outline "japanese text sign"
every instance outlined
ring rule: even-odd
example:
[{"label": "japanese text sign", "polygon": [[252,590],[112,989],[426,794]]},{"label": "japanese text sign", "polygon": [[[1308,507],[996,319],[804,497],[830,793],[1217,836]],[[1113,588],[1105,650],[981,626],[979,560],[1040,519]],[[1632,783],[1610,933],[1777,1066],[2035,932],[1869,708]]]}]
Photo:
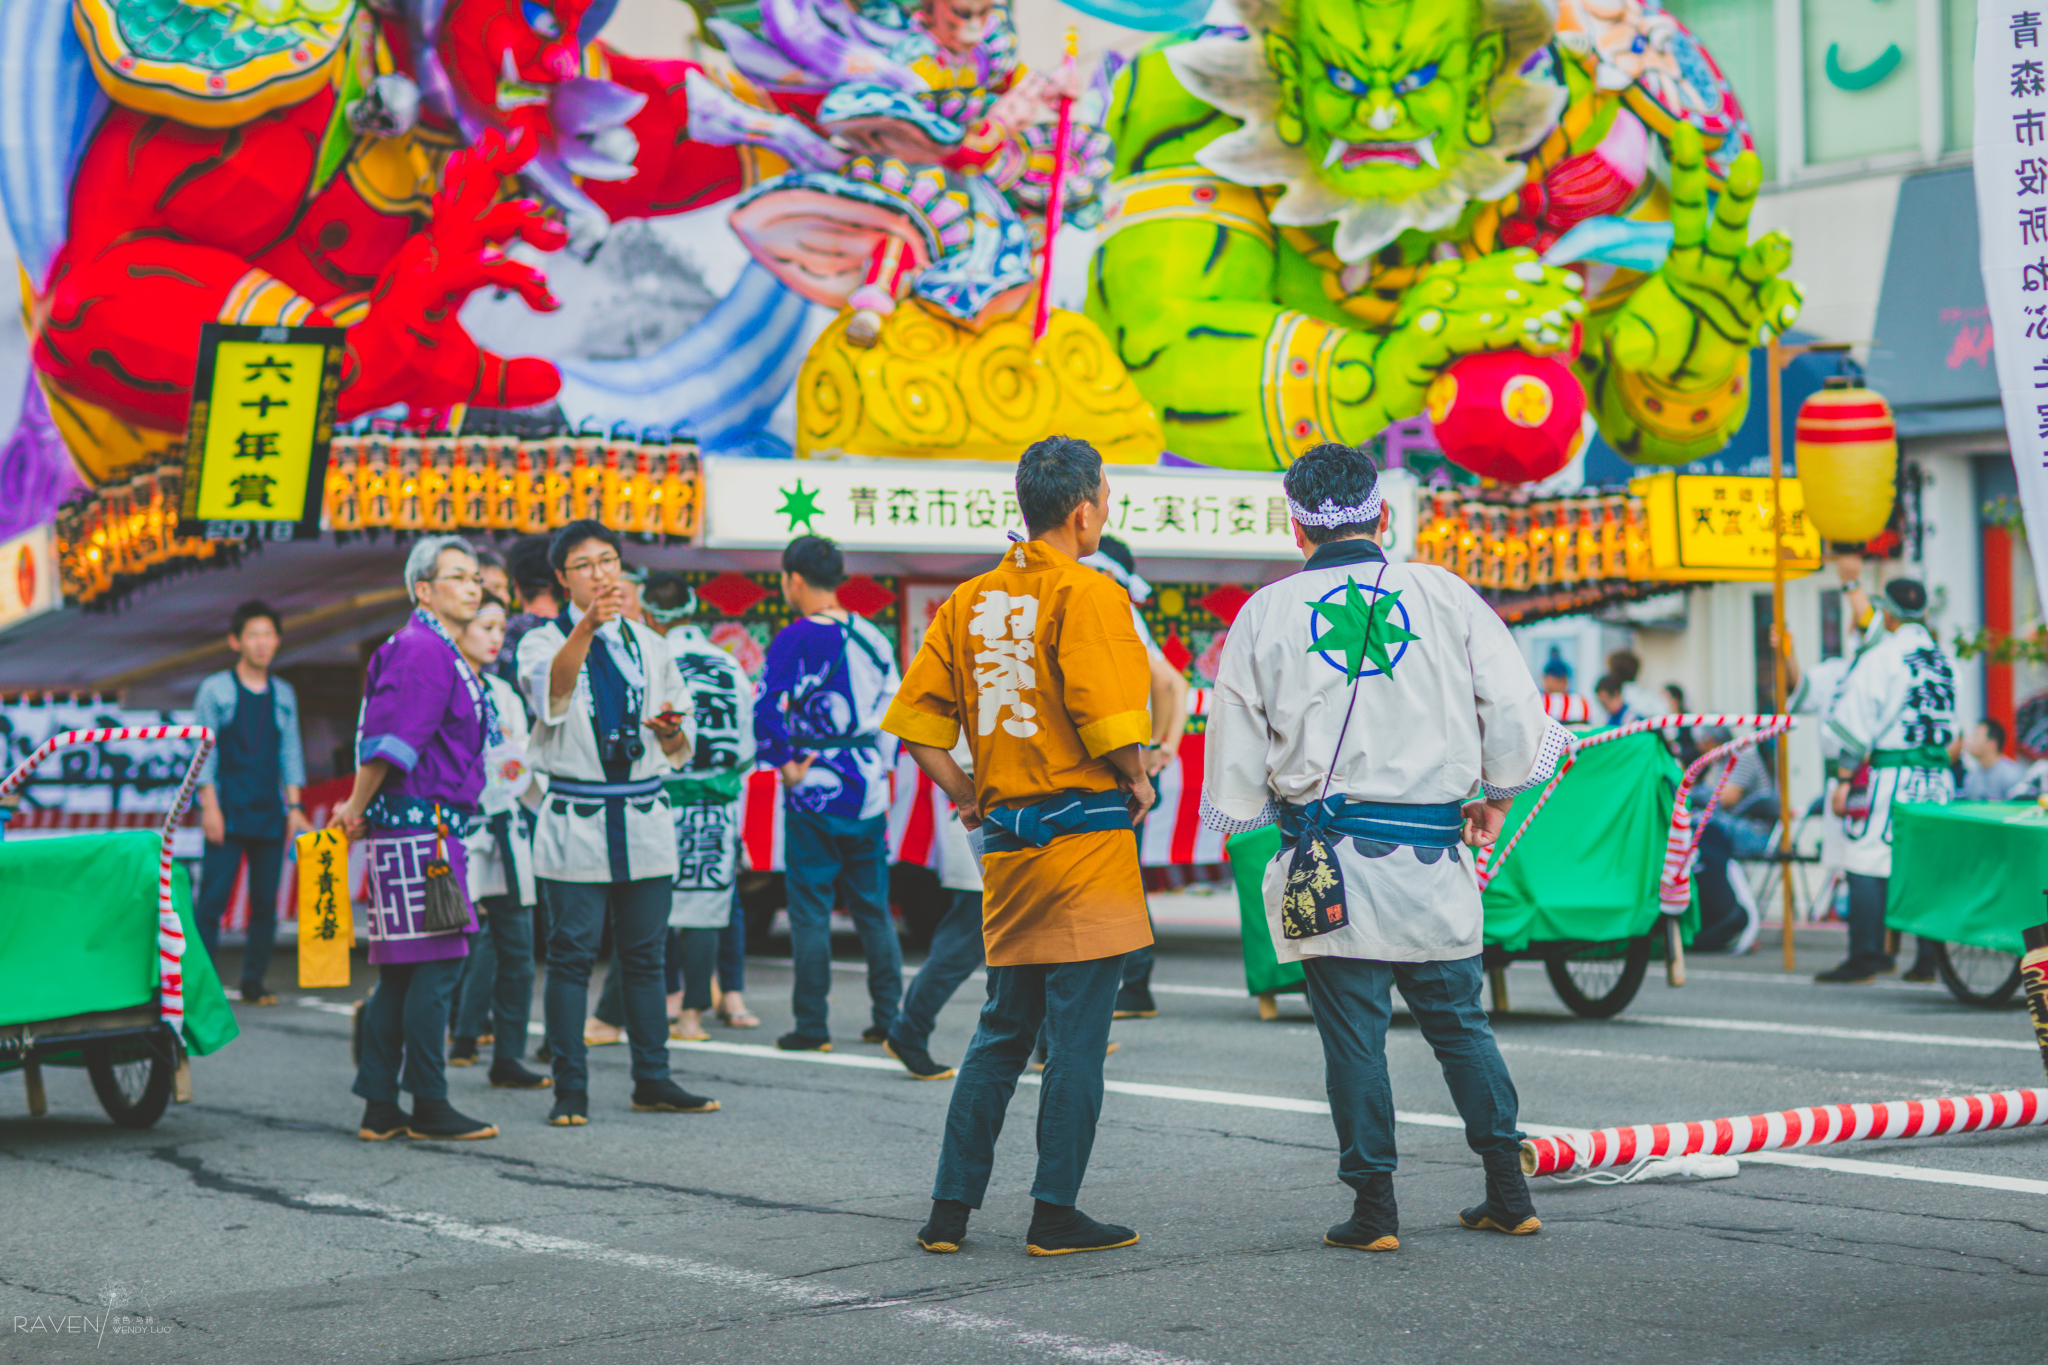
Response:
[{"label": "japanese text sign", "polygon": [[[1973,167],[1978,211],[1979,255],[2004,417],[2024,520],[2032,543],[2040,545],[2048,531],[2048,78],[2048,39],[2043,36],[2044,0],[1981,0],[1976,8],[1975,95]],[[2048,602],[2048,555],[2033,555],[2038,590]]]},{"label": "japanese text sign", "polygon": [[[1771,478],[1663,473],[1632,480],[1631,492],[1644,499],[1654,577],[1679,581],[1736,581],[1771,578],[1774,544]],[[1782,552],[1786,576],[1802,576],[1819,568],[1822,547],[1819,534],[1804,514],[1803,489],[1797,477],[1780,480],[1784,505]]]},{"label": "japanese text sign", "polygon": [[[706,545],[722,548],[779,548],[800,534],[816,533],[856,550],[999,552],[1009,531],[1026,532],[1014,493],[1015,467],[1005,463],[969,461],[874,460],[790,461],[716,456],[705,458]],[[1139,554],[1213,558],[1298,558],[1279,475],[1109,465],[1109,530]]]},{"label": "japanese text sign", "polygon": [[299,933],[299,984],[301,988],[349,985],[350,976],[350,949],[354,944],[353,917],[348,890],[348,848],[340,830],[329,829],[300,834],[295,845],[299,871],[298,905]]},{"label": "japanese text sign", "polygon": [[344,330],[330,327],[244,326],[210,323],[204,325],[189,424],[183,522],[203,532],[207,522],[296,522],[305,536],[317,535],[324,483],[314,472],[325,471],[339,390]]}]

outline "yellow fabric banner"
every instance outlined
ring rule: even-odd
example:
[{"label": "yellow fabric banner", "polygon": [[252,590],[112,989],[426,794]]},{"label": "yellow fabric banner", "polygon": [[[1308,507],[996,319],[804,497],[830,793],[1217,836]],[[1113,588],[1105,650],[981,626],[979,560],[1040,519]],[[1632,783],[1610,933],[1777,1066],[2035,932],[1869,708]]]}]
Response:
[{"label": "yellow fabric banner", "polygon": [[319,830],[300,835],[295,844],[299,870],[298,909],[298,952],[300,988],[350,985],[350,950],[354,944],[353,917],[348,898],[347,841],[340,830]]}]

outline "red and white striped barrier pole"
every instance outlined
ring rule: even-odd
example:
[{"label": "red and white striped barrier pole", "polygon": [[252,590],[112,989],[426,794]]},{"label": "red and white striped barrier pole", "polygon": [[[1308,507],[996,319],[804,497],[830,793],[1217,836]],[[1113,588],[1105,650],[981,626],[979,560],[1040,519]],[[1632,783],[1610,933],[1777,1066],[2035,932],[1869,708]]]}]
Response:
[{"label": "red and white striped barrier pole", "polygon": [[1818,1106],[1744,1117],[1580,1131],[1523,1140],[1520,1164],[1525,1175],[1541,1176],[1625,1166],[1647,1158],[1702,1154],[1738,1156],[1748,1153],[1876,1139],[1918,1138],[2020,1127],[2048,1126],[2048,1089],[2024,1089],[1952,1098]]},{"label": "red and white striped barrier pole", "polygon": [[158,882],[158,923],[160,1019],[175,1033],[181,1030],[184,1016],[182,961],[187,943],[173,900],[172,838],[196,788],[199,771],[216,740],[211,728],[202,726],[150,726],[66,731],[50,738],[0,782],[0,803],[24,786],[35,769],[57,750],[79,744],[142,740],[197,740],[199,745],[161,829]]}]

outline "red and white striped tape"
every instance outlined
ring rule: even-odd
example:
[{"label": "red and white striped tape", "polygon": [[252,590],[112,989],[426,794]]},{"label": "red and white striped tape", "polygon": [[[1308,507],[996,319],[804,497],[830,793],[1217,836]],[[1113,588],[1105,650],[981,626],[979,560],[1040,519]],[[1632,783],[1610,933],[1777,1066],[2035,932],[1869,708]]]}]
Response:
[{"label": "red and white striped tape", "polygon": [[1817,1106],[1743,1117],[1579,1131],[1523,1140],[1520,1160],[1525,1174],[1537,1176],[1624,1166],[1646,1158],[1701,1154],[1729,1155],[1875,1139],[1918,1138],[2009,1128],[2048,1125],[2048,1089],[2025,1089],[1952,1098]]},{"label": "red and white striped tape", "polygon": [[149,726],[66,731],[50,738],[0,782],[0,801],[21,788],[36,768],[57,750],[75,745],[114,741],[197,740],[198,745],[176,797],[161,825],[157,897],[160,1019],[175,1033],[182,1028],[184,1009],[182,962],[187,944],[173,901],[172,837],[187,808],[197,784],[199,770],[216,741],[212,729],[202,726]]},{"label": "red and white striped tape", "polygon": [[[1688,770],[1677,791],[1673,818],[1668,834],[1664,870],[1660,878],[1660,901],[1666,914],[1680,914],[1690,901],[1690,871],[1698,840],[1692,836],[1688,799],[1694,783],[1707,764],[1787,730],[1796,722],[1794,717],[1775,715],[1673,713],[1641,719],[1625,725],[1574,738],[1563,761],[1513,835],[1496,852],[1482,849],[1475,859],[1475,877],[1482,892],[1492,880],[1583,749],[1658,729],[1702,727],[1754,727],[1756,732],[1719,747],[1697,760]],[[1709,818],[1719,801],[1719,786],[1706,814]],[[1725,786],[1731,766],[1722,773],[1721,786]]]}]

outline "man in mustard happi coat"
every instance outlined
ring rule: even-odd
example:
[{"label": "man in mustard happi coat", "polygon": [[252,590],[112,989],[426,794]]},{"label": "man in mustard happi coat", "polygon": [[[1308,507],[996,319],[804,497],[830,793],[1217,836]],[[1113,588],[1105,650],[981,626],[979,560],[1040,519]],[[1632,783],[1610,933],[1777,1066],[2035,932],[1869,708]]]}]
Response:
[{"label": "man in mustard happi coat", "polygon": [[[1124,955],[1151,943],[1133,824],[1155,800],[1141,757],[1151,734],[1148,663],[1122,588],[1076,561],[1096,551],[1108,512],[1109,489],[1098,453],[1084,441],[1054,436],[1029,448],[1018,462],[1017,499],[1031,537],[1007,549],[997,567],[959,587],[936,615],[882,728],[902,738],[915,761],[956,802],[962,823],[982,838],[988,1001],[959,1074],[947,1121],[930,1220],[917,1237],[928,1252],[958,1251],[971,1209],[980,1207],[1007,1105],[1043,1024],[1050,1044],[1037,1125],[1039,1156],[1027,1250],[1038,1256],[1130,1246],[1137,1232],[1090,1219],[1075,1207],[1101,1108],[1103,1059]],[[970,779],[949,754],[963,730],[975,764]]]}]

